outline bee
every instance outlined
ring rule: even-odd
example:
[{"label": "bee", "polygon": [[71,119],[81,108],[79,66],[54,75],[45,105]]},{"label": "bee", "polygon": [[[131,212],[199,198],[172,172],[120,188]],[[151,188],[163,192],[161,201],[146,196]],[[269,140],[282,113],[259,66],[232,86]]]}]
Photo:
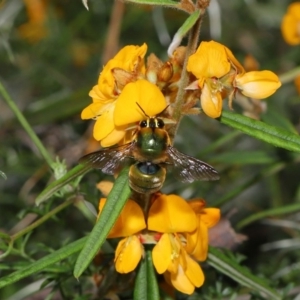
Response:
[{"label": "bee", "polygon": [[164,121],[160,118],[147,116],[140,106],[147,119],[140,122],[132,142],[123,145],[100,150],[86,155],[80,159],[80,163],[89,164],[91,167],[101,169],[104,173],[112,175],[127,163],[131,165],[129,172],[129,185],[135,192],[148,194],[153,193],[161,189],[166,177],[166,169],[170,168],[176,178],[183,182],[192,182],[196,180],[219,180],[218,172],[210,165],[202,161],[180,152],[171,145],[170,139],[165,127]]}]

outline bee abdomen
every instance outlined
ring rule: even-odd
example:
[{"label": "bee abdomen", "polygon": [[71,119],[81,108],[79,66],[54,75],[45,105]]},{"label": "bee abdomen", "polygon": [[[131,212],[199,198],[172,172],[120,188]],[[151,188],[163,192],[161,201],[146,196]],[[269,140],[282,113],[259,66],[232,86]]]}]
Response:
[{"label": "bee abdomen", "polygon": [[130,167],[129,176],[129,184],[132,189],[139,193],[154,193],[160,190],[165,180],[166,174],[166,170],[159,165],[148,162],[138,162]]}]

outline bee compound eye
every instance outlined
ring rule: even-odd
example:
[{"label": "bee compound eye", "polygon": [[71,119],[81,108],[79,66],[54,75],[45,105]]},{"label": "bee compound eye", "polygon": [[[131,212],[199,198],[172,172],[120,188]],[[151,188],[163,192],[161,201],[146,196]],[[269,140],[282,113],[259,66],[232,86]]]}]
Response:
[{"label": "bee compound eye", "polygon": [[144,120],[140,122],[140,127],[143,128],[147,127],[147,122],[148,121]]},{"label": "bee compound eye", "polygon": [[163,128],[164,126],[165,125],[163,120],[161,119],[157,119],[157,124],[158,128]]}]

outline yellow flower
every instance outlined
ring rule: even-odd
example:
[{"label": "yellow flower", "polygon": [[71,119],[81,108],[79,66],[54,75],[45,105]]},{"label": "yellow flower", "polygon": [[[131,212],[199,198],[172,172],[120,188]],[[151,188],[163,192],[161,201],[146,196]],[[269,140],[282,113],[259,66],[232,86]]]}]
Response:
[{"label": "yellow flower", "polygon": [[[167,281],[173,285],[178,290],[187,294],[192,294],[195,288],[201,286],[204,281],[204,276],[201,267],[194,259],[190,257],[185,248],[186,246],[185,234],[189,234],[197,230],[197,225],[198,221],[195,213],[190,205],[183,199],[176,195],[159,195],[152,205],[149,211],[148,224],[148,229],[164,233],[163,234],[153,249],[152,253],[153,263],[158,273],[164,275]],[[198,237],[199,241],[203,237]]]},{"label": "yellow flower", "polygon": [[22,38],[26,39],[30,42],[34,43],[44,38],[48,34],[48,30],[46,26],[47,12],[47,2],[44,0],[23,0],[24,4],[26,8],[29,21],[26,23],[21,25],[18,29],[20,34]]},{"label": "yellow flower", "polygon": [[[140,260],[144,255],[144,249],[143,244],[155,244],[152,252],[153,264],[159,274],[163,274],[167,281],[178,290],[187,294],[192,294],[195,288],[201,286],[204,281],[204,275],[200,266],[195,260],[205,260],[207,255],[208,247],[208,229],[216,224],[220,217],[220,210],[212,208],[204,208],[205,204],[204,200],[195,200],[187,203],[183,198],[176,195],[171,195],[155,194],[152,199],[153,200],[149,211],[146,225],[143,211],[138,204],[131,200],[127,202],[117,221],[108,236],[108,238],[125,237],[119,243],[116,249],[115,256],[115,264],[116,270],[120,273],[127,273],[133,271],[136,267]],[[99,206],[100,215],[107,199],[101,199]]]},{"label": "yellow flower", "polygon": [[200,100],[202,109],[209,117],[216,118],[220,116],[222,109],[222,99],[232,88],[231,84],[233,77],[238,73],[244,73],[244,69],[236,59],[228,48],[221,44],[213,41],[208,42],[202,42],[195,53],[188,58],[187,70],[193,74],[198,78],[198,84],[201,89],[201,93]]},{"label": "yellow flower", "polygon": [[146,53],[148,45],[144,44],[140,47],[131,45],[123,48],[119,51],[117,55],[106,64],[101,72],[98,80],[98,84],[94,86],[89,95],[93,98],[93,103],[91,104],[83,110],[81,115],[82,119],[88,119],[97,117],[103,114],[103,112],[109,110],[109,105],[113,103],[118,96],[118,92],[116,90],[115,80],[113,76],[112,70],[116,68],[122,69],[128,72],[134,72],[137,67],[142,71],[144,70],[144,64],[143,59]]},{"label": "yellow flower", "polygon": [[[213,41],[208,42],[202,42],[195,54],[191,55],[188,61],[187,70],[196,76],[198,86],[201,90],[200,100],[202,109],[209,117],[216,118],[221,115],[223,98],[229,96],[229,107],[231,108],[233,97],[237,91],[241,92],[243,95],[257,99],[261,99],[271,96],[281,85],[279,78],[272,71],[258,71],[246,72],[242,66],[227,47]],[[193,83],[186,89],[195,89],[195,83]]]},{"label": "yellow flower", "polygon": [[288,9],[282,20],[281,27],[282,34],[284,39],[287,43],[291,45],[295,45],[300,44],[300,2],[294,2],[288,6]]},{"label": "yellow flower", "polygon": [[274,93],[281,85],[281,83],[277,75],[270,71],[265,70],[263,71],[254,71],[248,72],[244,74],[240,74],[236,75],[235,80],[235,85],[240,91],[245,96],[257,99],[263,99],[268,97]]},{"label": "yellow flower", "polygon": [[93,98],[93,103],[84,109],[81,115],[82,119],[89,119],[94,118],[96,121],[93,132],[94,138],[101,142],[101,147],[106,147],[111,146],[119,142],[124,138],[126,131],[131,124],[144,119],[145,117],[136,103],[139,103],[147,115],[152,116],[157,114],[163,110],[166,106],[166,102],[164,97],[158,87],[143,79],[142,79],[145,72],[145,67],[143,59],[147,49],[146,43],[140,47],[136,46],[126,46],[111,60],[107,63],[99,77],[98,85],[94,86],[89,95]]}]

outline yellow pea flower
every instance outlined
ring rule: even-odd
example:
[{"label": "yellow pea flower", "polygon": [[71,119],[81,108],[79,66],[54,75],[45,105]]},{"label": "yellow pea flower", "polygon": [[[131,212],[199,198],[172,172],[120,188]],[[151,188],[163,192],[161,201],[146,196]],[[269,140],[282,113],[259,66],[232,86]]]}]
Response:
[{"label": "yellow pea flower", "polygon": [[203,111],[211,118],[216,118],[221,115],[222,107],[222,100],[232,88],[231,84],[234,76],[238,73],[244,73],[244,69],[236,59],[230,50],[223,45],[214,41],[202,42],[195,53],[188,58],[187,70],[193,74],[198,78],[198,85],[201,90],[200,100]]},{"label": "yellow pea flower", "polygon": [[286,42],[291,45],[295,45],[300,44],[300,2],[294,2],[289,5],[286,13],[283,17],[281,25],[281,29],[283,37]]},{"label": "yellow pea flower", "polygon": [[[243,67],[237,60],[228,48],[214,41],[202,42],[195,54],[190,55],[186,69],[198,78],[198,88],[201,89],[200,100],[201,106],[205,114],[212,118],[216,118],[220,116],[222,111],[222,102],[225,97],[229,96],[229,107],[231,108],[233,97],[237,91],[248,97],[256,99],[261,99],[271,96],[281,85],[278,76],[270,71],[254,71],[246,73]],[[186,88],[189,89],[198,89],[194,82]]]},{"label": "yellow pea flower", "polygon": [[164,274],[166,280],[171,284],[178,290],[184,293],[188,294],[192,294],[195,288],[195,287],[199,287],[203,284],[204,280],[204,275],[200,266],[194,259],[190,257],[186,250],[184,249],[184,245],[178,235],[165,233],[160,239],[153,249],[152,253],[153,263],[156,269],[159,274]]},{"label": "yellow pea flower", "polygon": [[[204,281],[204,276],[201,267],[193,258],[197,259],[193,253],[189,253],[190,248],[197,256],[199,245],[201,250],[202,258],[207,255],[208,247],[208,234],[207,230],[209,226],[213,226],[217,221],[217,217],[213,222],[209,216],[208,218],[206,209],[202,209],[203,203],[199,202],[198,206],[202,205],[200,211],[180,197],[176,195],[159,195],[150,208],[148,219],[148,229],[153,231],[164,232],[152,251],[153,263],[158,273],[164,275],[167,281],[180,291],[187,294],[192,294],[195,288],[201,286]],[[189,242],[184,236],[191,236],[195,238]],[[201,213],[204,217],[201,219],[196,215]],[[205,226],[204,230],[201,228],[197,228],[201,225]],[[201,234],[203,231],[205,235],[202,238]],[[187,241],[191,244],[187,246]]]},{"label": "yellow pea flower", "polygon": [[[137,266],[139,262],[144,255],[144,244],[153,244],[152,257],[154,267],[159,274],[163,274],[167,281],[178,290],[187,294],[192,294],[195,288],[201,286],[204,281],[204,275],[200,266],[197,261],[206,259],[208,248],[208,229],[216,224],[220,217],[220,210],[212,208],[205,208],[205,201],[201,199],[187,202],[182,198],[176,195],[166,195],[157,193],[153,196],[147,219],[147,225],[146,225],[144,213],[137,203],[129,199],[125,205],[118,219],[109,234],[108,238],[124,237],[118,244],[115,253],[115,264],[116,270],[120,273],[127,273],[133,271]],[[99,217],[101,217],[101,212],[107,200],[102,198],[99,204]]]},{"label": "yellow pea flower", "polygon": [[118,54],[106,64],[99,77],[98,83],[89,93],[94,102],[84,109],[81,114],[81,119],[96,119],[93,134],[94,138],[100,142],[102,147],[109,147],[121,141],[125,136],[126,131],[131,124],[139,121],[145,118],[144,114],[140,110],[136,103],[139,103],[147,115],[152,116],[157,114],[163,110],[166,106],[166,102],[164,96],[157,86],[143,79],[145,72],[144,58],[148,46],[144,43],[141,47],[137,46],[127,46],[120,50]]}]

